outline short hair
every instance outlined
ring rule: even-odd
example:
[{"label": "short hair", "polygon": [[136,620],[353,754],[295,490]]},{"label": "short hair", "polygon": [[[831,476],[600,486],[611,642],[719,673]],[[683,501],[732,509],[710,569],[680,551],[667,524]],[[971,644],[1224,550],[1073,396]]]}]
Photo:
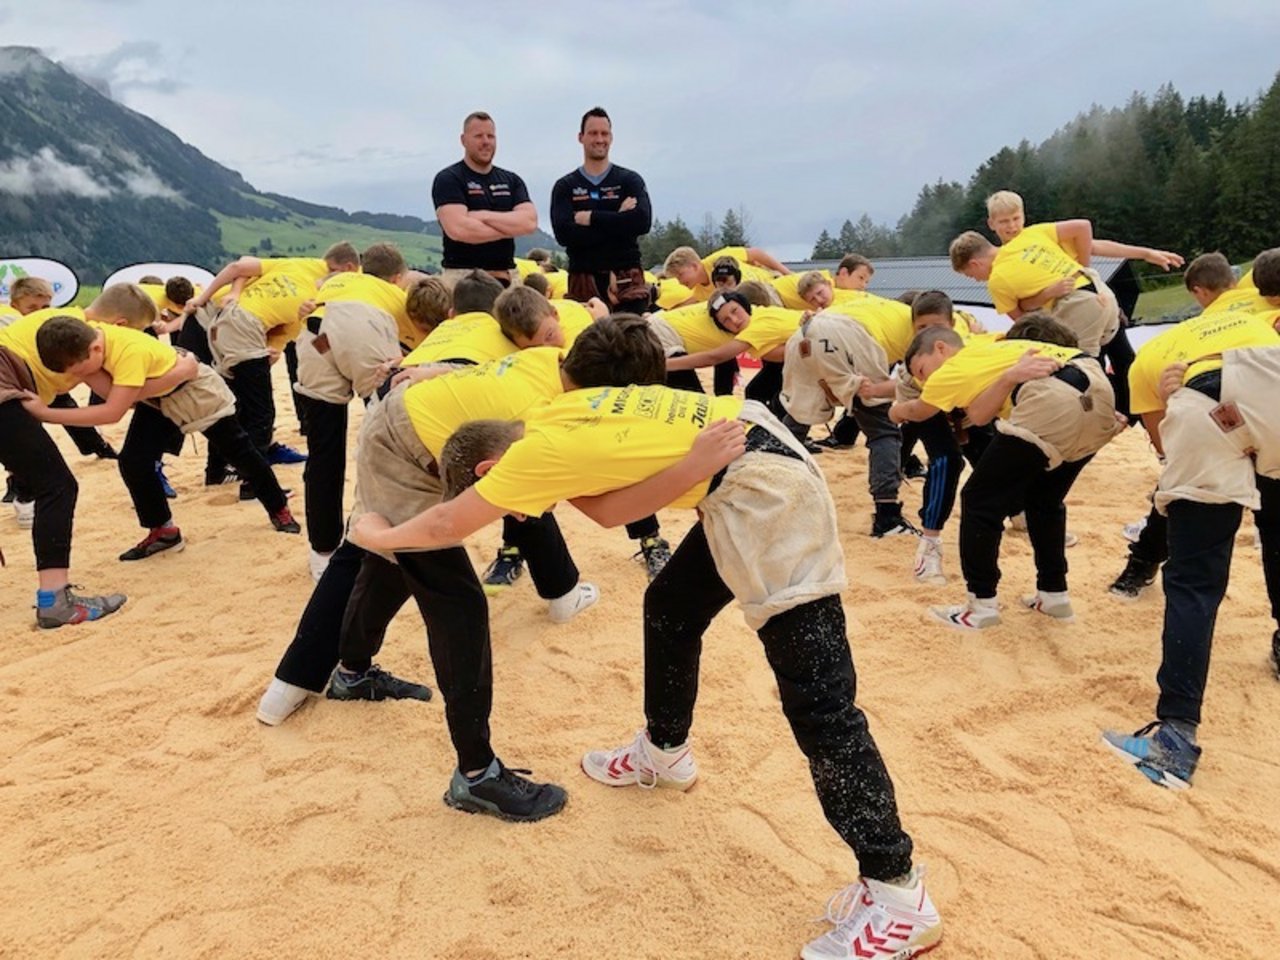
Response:
[{"label": "short hair", "polygon": [[949,246],[949,255],[953,271],[960,272],[975,258],[994,248],[990,241],[983,235],[975,231],[965,231],[955,238]]},{"label": "short hair", "polygon": [[157,319],[157,309],[153,300],[138,285],[130,283],[118,283],[107,287],[93,300],[87,309],[98,315],[102,315],[111,320],[122,318],[126,326],[139,330],[148,328]]},{"label": "short hair", "polygon": [[484,111],[477,110],[470,113],[464,118],[463,127],[464,133],[467,128],[473,121],[490,122],[494,122],[492,116]]},{"label": "short hair", "polygon": [[1004,338],[1008,340],[1024,340],[1057,345],[1070,348],[1079,348],[1079,341],[1077,335],[1054,317],[1045,311],[1032,311],[1022,316],[1010,327]]},{"label": "short hair", "polygon": [[164,289],[166,298],[174,305],[183,306],[195,295],[194,284],[188,278],[181,276],[175,276],[168,279],[165,283]]},{"label": "short hair", "polygon": [[763,281],[755,280],[749,280],[738,284],[736,290],[745,297],[754,306],[782,306],[781,297],[771,285]]},{"label": "short hair", "polygon": [[163,280],[158,275],[152,274],[147,274],[135,281],[139,284],[158,285],[163,284]]},{"label": "short hair", "polygon": [[675,276],[677,271],[683,268],[697,266],[702,262],[695,248],[688,246],[682,246],[674,249],[667,257],[664,262],[663,269],[667,276]]},{"label": "short hair", "polygon": [[1024,203],[1022,198],[1018,193],[1008,190],[1001,190],[993,193],[986,198],[986,205],[988,216],[993,217],[1003,214],[1018,213],[1024,213]]},{"label": "short hair", "polygon": [[797,293],[803,299],[807,299],[808,295],[821,284],[831,285],[830,279],[817,270],[811,270],[802,274],[797,282]]},{"label": "short hair", "polygon": [[549,297],[550,291],[550,282],[546,274],[541,272],[535,272],[527,275],[523,280],[523,285],[534,290],[544,297]]},{"label": "short hair", "polygon": [[914,289],[904,291],[898,295],[895,299],[904,305],[911,306],[922,291]]},{"label": "short hair", "polygon": [[383,280],[389,281],[393,278],[404,273],[407,268],[406,261],[397,247],[390,243],[375,243],[368,247],[360,256],[361,270],[365,273]]},{"label": "short hair", "polygon": [[472,270],[458,280],[453,289],[453,310],[458,314],[474,312],[493,313],[495,299],[503,292],[503,287],[496,278],[481,270]]},{"label": "short hair", "polygon": [[341,241],[331,245],[322,256],[330,270],[335,270],[341,267],[360,267],[360,257],[354,245],[346,241]]},{"label": "short hair", "polygon": [[535,335],[544,319],[555,314],[555,309],[546,297],[529,286],[515,285],[503,291],[496,299],[492,307],[492,313],[507,337],[514,341],[516,334],[528,339]]},{"label": "short hair", "polygon": [[949,322],[952,320],[954,307],[952,299],[944,292],[937,290],[932,290],[919,293],[911,302],[913,323],[919,316],[936,315],[942,315],[947,317]]},{"label": "short hair", "polygon": [[522,434],[523,424],[519,421],[491,420],[475,420],[463,424],[452,434],[442,447],[439,465],[445,500],[454,498],[476,483],[478,479],[474,469],[482,462],[499,458]]},{"label": "short hair", "polygon": [[526,253],[526,258],[531,261],[540,265],[550,261],[552,257],[551,252],[544,248],[536,247],[531,249]]},{"label": "short hair", "polygon": [[655,384],[665,383],[666,374],[666,357],[662,346],[646,320],[634,314],[618,313],[597,320],[578,335],[562,364],[563,373],[579,388]]},{"label": "short hair", "polygon": [[1280,246],[1260,252],[1253,263],[1253,281],[1262,297],[1273,297],[1280,296]]},{"label": "short hair", "polygon": [[581,119],[580,126],[580,135],[585,133],[585,129],[588,119],[595,117],[604,119],[609,122],[611,129],[611,119],[603,107],[595,106],[584,113]]},{"label": "short hair", "polygon": [[447,285],[438,277],[431,276],[420,279],[408,290],[406,301],[406,313],[412,323],[419,328],[428,332],[447,319],[453,304],[453,296]]},{"label": "short hair", "polygon": [[1189,291],[1197,287],[1213,292],[1220,292],[1231,288],[1237,280],[1229,262],[1219,251],[1200,255],[1191,261],[1184,274],[1184,284]]},{"label": "short hair", "polygon": [[44,278],[33,276],[25,276],[15,279],[10,285],[10,303],[16,301],[21,298],[35,296],[45,296],[52,297],[54,292],[51,283]]},{"label": "short hair", "polygon": [[848,273],[852,273],[859,267],[866,267],[871,275],[874,275],[875,270],[870,260],[866,257],[857,253],[848,253],[843,256],[837,267],[837,272],[843,271]]},{"label": "short hair", "polygon": [[913,338],[907,349],[903,362],[909,372],[913,360],[918,355],[930,353],[937,342],[944,342],[958,349],[964,348],[964,341],[951,327],[929,326],[917,333]]},{"label": "short hair", "polygon": [[88,359],[90,348],[97,338],[98,332],[85,321],[70,315],[53,316],[40,325],[36,332],[36,347],[42,364],[54,373],[63,373],[72,365]]}]

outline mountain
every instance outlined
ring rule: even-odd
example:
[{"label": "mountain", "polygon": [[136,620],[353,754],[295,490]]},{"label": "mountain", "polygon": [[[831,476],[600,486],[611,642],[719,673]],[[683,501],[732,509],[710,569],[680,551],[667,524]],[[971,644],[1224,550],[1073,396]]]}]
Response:
[{"label": "mountain", "polygon": [[[412,266],[427,267],[440,263],[439,223],[397,214],[346,211],[254,189],[240,174],[213,161],[156,122],[123,106],[33,48],[11,46],[0,49],[0,255],[49,257],[74,267],[83,283],[97,283],[120,266],[142,261],[183,261],[215,270],[225,261],[245,253],[317,255],[334,241],[347,238],[359,248],[379,240],[397,243]],[[519,252],[534,246],[557,248],[553,238],[540,231],[516,241]]]}]

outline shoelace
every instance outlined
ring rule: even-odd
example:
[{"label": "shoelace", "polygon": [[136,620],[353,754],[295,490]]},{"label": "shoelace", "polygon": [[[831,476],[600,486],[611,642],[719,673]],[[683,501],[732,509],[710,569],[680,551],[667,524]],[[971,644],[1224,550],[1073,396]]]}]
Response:
[{"label": "shoelace", "polygon": [[875,902],[864,882],[860,880],[834,893],[828,900],[823,916],[815,919],[817,923],[826,922],[838,927],[846,923],[862,908],[873,906]]},{"label": "shoelace", "polygon": [[537,791],[537,785],[524,778],[532,774],[532,769],[514,768],[508,768],[503,765],[498,780],[511,786],[512,790],[521,795],[529,795]]}]

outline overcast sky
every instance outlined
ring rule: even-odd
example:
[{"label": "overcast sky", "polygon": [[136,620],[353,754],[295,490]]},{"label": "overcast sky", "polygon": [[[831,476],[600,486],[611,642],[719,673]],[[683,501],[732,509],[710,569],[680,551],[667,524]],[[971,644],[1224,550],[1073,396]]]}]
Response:
[{"label": "overcast sky", "polygon": [[451,3],[381,0],[340,4],[316,0],[204,0],[0,0],[0,43],[33,45],[77,71],[106,80],[117,100],[146,114],[262,189],[347,208],[432,216],[428,190],[435,171],[462,156],[457,136],[465,113],[482,108],[497,118],[499,163],[525,177],[545,228],[551,183],[582,160],[576,134],[581,112],[599,103],[614,117],[614,160],[644,175],[659,218],[680,214],[696,229],[704,215],[743,205],[750,214],[752,240],[790,257],[806,254],[818,232],[863,213],[890,223],[909,210],[923,183],[965,178],[1002,145],[1042,140],[1089,105],[1121,106],[1135,90],[1151,93],[1169,81],[1185,96],[1223,92],[1234,103],[1268,88],[1280,63],[1280,17],[1275,0],[1144,3],[1115,2],[850,2],[681,4],[667,0]]}]

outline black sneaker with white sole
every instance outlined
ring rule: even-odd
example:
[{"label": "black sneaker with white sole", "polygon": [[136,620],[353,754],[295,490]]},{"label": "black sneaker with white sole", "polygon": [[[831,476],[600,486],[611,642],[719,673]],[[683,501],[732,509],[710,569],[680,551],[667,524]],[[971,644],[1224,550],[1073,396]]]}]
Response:
[{"label": "black sneaker with white sole", "polygon": [[483,813],[514,822],[532,822],[557,814],[567,803],[567,792],[557,784],[533,782],[524,776],[532,771],[506,768],[496,757],[482,775],[474,780],[465,776],[460,770],[455,770],[443,799],[448,806],[469,813]]},{"label": "black sneaker with white sole", "polygon": [[354,700],[379,701],[390,699],[409,699],[428,701],[432,698],[432,690],[427,686],[398,678],[374,664],[362,673],[352,673],[339,668],[333,674],[326,692],[327,699],[350,701]]},{"label": "black sneaker with white sole", "polygon": [[1125,600],[1137,600],[1144,589],[1153,583],[1159,571],[1160,566],[1158,562],[1147,561],[1130,556],[1125,568],[1109,588],[1110,594]]}]

